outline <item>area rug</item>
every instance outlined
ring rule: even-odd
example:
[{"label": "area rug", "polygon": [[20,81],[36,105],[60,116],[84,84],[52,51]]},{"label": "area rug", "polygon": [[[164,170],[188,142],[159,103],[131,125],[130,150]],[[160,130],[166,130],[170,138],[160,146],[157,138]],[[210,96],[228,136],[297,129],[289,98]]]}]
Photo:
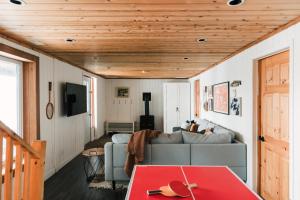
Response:
[{"label": "area rug", "polygon": [[[112,190],[113,189],[112,185],[112,181],[105,181],[103,175],[98,175],[93,179],[89,185],[89,188],[100,189]],[[116,190],[126,190],[128,187],[128,182],[116,182]]]}]

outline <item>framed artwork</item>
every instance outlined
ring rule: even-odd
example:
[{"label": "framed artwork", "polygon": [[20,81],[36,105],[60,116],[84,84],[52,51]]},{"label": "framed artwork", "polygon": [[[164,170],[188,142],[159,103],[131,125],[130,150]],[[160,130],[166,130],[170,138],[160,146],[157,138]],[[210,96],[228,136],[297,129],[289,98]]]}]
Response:
[{"label": "framed artwork", "polygon": [[206,111],[208,111],[208,101],[205,101],[203,104],[203,109]]},{"label": "framed artwork", "polygon": [[235,98],[231,98],[230,105],[230,111],[232,115],[242,116],[242,98],[240,97],[233,97]]},{"label": "framed artwork", "polygon": [[203,104],[203,109],[204,111],[208,111],[208,107],[207,94],[207,86],[204,86],[203,89],[203,94],[202,92],[203,96],[202,98]]},{"label": "framed artwork", "polygon": [[208,111],[213,111],[213,99],[209,99],[208,102]]},{"label": "framed artwork", "polygon": [[213,106],[213,111],[216,112],[229,115],[229,82],[225,82],[221,83],[213,85],[213,99],[214,97]]},{"label": "framed artwork", "polygon": [[211,86],[207,86],[207,94],[208,98],[213,98],[213,87]]},{"label": "framed artwork", "polygon": [[129,88],[127,87],[117,87],[116,90],[116,97],[119,98],[129,98]]}]

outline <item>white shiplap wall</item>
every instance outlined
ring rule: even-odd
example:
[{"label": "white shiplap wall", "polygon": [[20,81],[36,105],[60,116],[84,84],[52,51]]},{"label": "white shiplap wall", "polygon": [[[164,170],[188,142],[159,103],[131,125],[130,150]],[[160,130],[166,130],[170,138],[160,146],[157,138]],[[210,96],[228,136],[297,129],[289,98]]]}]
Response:
[{"label": "white shiplap wall", "polygon": [[[247,49],[243,51],[231,58],[221,63],[198,76],[194,77],[190,80],[193,84],[196,79],[200,79],[201,92],[204,86],[218,83],[226,81],[241,80],[242,84],[238,89],[238,95],[242,97],[242,117],[227,115],[211,112],[201,112],[201,117],[222,125],[238,132],[242,135],[244,141],[247,145],[247,184],[256,190],[257,184],[257,138],[256,136],[257,132],[255,124],[256,120],[255,105],[253,101],[258,94],[253,92],[257,78],[257,67],[255,63],[256,60],[286,49],[290,49],[290,126],[290,199],[296,200],[300,199],[300,170],[300,159],[299,155],[300,149],[300,134],[298,133],[300,129],[300,123],[296,123],[300,118],[300,31],[300,23],[295,25]],[[192,114],[194,109],[194,98],[192,93],[191,103],[192,107]]]},{"label": "white shiplap wall", "polygon": [[[46,156],[45,178],[49,177],[62,167],[82,151],[84,146],[85,122],[86,114],[82,114],[71,117],[66,117],[61,114],[62,104],[62,84],[68,81],[75,83],[82,84],[82,78],[83,74],[87,74],[86,72],[78,68],[43,54],[24,47],[0,37],[0,42],[7,45],[38,56],[40,60],[40,67],[39,71],[40,81],[40,131],[41,139],[47,141]],[[97,94],[99,104],[97,113],[98,119],[98,128],[96,131],[96,138],[103,134],[103,126],[105,118],[105,79],[97,76]],[[48,83],[49,81],[53,82],[52,102],[54,102],[55,110],[54,116],[52,120],[47,120],[45,113],[45,108],[48,102]]]},{"label": "white shiplap wall", "polygon": [[[106,79],[106,119],[109,121],[135,121],[139,122],[139,116],[144,114],[144,103],[142,100],[142,92],[151,92],[150,114],[155,116],[155,128],[158,130],[163,130],[163,83],[170,82],[187,82],[187,80],[163,79]],[[129,87],[130,98],[116,98],[115,93],[116,87]]]}]

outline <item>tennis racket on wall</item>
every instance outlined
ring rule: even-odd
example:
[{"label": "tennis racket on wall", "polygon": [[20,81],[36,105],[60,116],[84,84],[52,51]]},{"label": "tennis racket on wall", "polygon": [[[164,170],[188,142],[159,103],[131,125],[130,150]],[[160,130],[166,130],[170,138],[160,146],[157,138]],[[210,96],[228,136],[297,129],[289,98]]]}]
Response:
[{"label": "tennis racket on wall", "polygon": [[46,107],[46,115],[48,119],[52,119],[53,118],[54,110],[54,106],[52,102],[51,101],[52,84],[52,82],[49,82],[48,85],[48,103]]}]

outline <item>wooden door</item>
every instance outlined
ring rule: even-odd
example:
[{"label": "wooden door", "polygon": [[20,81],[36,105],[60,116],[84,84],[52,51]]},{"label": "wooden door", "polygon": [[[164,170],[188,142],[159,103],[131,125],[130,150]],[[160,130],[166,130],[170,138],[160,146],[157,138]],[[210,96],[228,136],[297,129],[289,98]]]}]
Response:
[{"label": "wooden door", "polygon": [[289,52],[287,51],[264,59],[259,61],[260,77],[260,118],[259,151],[260,181],[260,195],[267,200],[289,200]]}]

